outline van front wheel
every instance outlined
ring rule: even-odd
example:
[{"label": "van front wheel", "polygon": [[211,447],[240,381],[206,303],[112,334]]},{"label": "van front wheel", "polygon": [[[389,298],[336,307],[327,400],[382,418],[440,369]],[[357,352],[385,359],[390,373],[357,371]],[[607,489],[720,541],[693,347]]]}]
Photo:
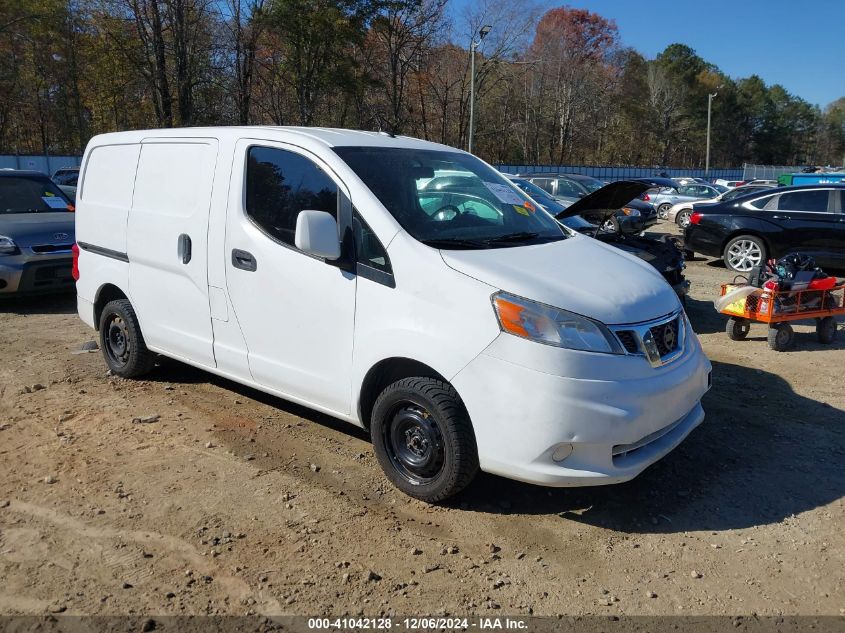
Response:
[{"label": "van front wheel", "polygon": [[147,373],[153,368],[155,360],[154,354],[148,350],[145,344],[135,312],[128,299],[120,299],[109,302],[104,308],[100,320],[100,346],[106,362],[113,374],[126,378],[133,378]]},{"label": "van front wheel", "polygon": [[413,377],[400,380],[387,387],[377,399],[372,412],[371,434],[375,453],[384,472],[394,485],[408,495],[430,503],[439,502],[458,493],[472,481],[479,468],[476,442],[469,418],[461,399],[451,385],[435,378]]}]

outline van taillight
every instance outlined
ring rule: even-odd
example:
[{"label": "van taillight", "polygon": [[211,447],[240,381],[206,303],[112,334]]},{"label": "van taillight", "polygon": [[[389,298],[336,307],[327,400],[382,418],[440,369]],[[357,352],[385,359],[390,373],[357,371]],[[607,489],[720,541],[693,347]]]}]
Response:
[{"label": "van taillight", "polygon": [[690,223],[693,224],[698,225],[703,215],[701,212],[693,212],[690,217]]},{"label": "van taillight", "polygon": [[75,242],[71,248],[72,252],[72,277],[75,281],[79,281],[79,270],[78,266],[79,254],[79,247]]}]

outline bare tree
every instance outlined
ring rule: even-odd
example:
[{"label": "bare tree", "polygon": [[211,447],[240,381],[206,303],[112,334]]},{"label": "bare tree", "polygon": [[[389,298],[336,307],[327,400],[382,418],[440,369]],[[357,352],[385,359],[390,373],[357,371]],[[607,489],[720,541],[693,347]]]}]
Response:
[{"label": "bare tree", "polygon": [[661,146],[661,155],[658,162],[662,165],[668,164],[674,138],[681,130],[681,109],[684,102],[685,89],[680,82],[673,80],[666,68],[660,64],[652,62],[648,67],[647,73],[648,97],[649,103],[656,117],[658,129],[658,136]]},{"label": "bare tree", "polygon": [[433,45],[441,30],[446,0],[393,0],[373,19],[366,43],[372,48],[367,58],[371,76],[379,78],[379,83],[385,87],[388,122],[392,132],[400,132],[406,123],[406,95],[411,73],[420,71],[424,56]]}]

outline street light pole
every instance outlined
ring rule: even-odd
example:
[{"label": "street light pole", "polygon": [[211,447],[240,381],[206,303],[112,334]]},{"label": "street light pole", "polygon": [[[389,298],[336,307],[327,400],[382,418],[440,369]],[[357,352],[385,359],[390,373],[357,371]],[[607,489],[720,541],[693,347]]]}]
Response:
[{"label": "street light pole", "polygon": [[711,128],[711,115],[712,101],[718,94],[718,92],[714,93],[708,93],[707,125],[706,138],[706,148],[705,171],[705,176],[709,175],[710,163],[710,150]]},{"label": "street light pole", "polygon": [[480,27],[477,41],[474,34],[471,41],[470,51],[471,55],[470,66],[470,92],[469,115],[469,124],[467,150],[471,154],[473,150],[474,116],[475,86],[475,53],[480,42],[490,31],[492,27],[488,25]]}]

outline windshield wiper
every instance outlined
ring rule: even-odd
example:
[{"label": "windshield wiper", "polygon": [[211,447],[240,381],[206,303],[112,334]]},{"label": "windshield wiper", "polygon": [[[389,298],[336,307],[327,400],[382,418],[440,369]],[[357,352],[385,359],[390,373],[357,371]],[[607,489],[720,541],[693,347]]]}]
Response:
[{"label": "windshield wiper", "polygon": [[435,238],[431,239],[421,240],[422,243],[434,248],[443,249],[484,249],[489,247],[487,241],[456,238]]},{"label": "windshield wiper", "polygon": [[484,241],[487,243],[520,242],[534,239],[538,237],[540,233],[532,232],[516,232],[508,234],[502,235],[485,239]]}]

